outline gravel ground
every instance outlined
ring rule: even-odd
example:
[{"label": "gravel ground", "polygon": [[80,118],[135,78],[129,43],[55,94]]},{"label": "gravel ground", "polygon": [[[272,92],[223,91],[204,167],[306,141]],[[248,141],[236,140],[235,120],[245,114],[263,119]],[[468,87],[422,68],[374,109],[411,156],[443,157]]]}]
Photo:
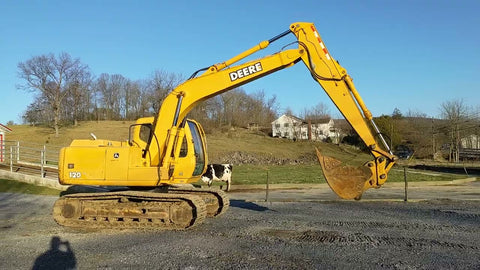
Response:
[{"label": "gravel ground", "polygon": [[232,194],[231,207],[225,215],[214,219],[209,219],[201,225],[187,231],[84,231],[60,227],[52,219],[51,210],[56,197],[20,194],[0,193],[0,269],[63,269],[67,268],[88,269],[404,269],[480,269],[480,200],[433,199],[415,202],[389,201],[341,201],[337,200],[310,202],[253,202],[242,200],[242,193]]}]

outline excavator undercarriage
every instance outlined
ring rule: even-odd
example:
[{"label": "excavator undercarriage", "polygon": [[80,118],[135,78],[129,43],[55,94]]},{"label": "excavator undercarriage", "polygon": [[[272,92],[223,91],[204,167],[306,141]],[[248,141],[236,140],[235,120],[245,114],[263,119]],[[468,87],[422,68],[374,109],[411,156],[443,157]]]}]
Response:
[{"label": "excavator undercarriage", "polygon": [[53,208],[53,215],[56,222],[61,225],[69,227],[98,229],[96,228],[120,228],[124,229],[139,228],[162,230],[180,230],[190,228],[199,224],[207,217],[216,217],[226,212],[229,206],[229,200],[225,193],[220,190],[185,189],[175,188],[170,189],[161,188],[149,191],[135,191],[131,190],[123,191],[72,194],[66,195],[57,200]]}]

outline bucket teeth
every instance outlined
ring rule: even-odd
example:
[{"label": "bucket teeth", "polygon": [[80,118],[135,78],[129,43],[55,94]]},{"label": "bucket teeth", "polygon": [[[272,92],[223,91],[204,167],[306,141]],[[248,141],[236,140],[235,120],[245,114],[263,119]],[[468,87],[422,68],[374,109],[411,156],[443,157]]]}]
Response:
[{"label": "bucket teeth", "polygon": [[342,165],[342,162],[334,158],[322,155],[320,151],[316,148],[316,153],[325,178],[332,190],[340,197],[344,199],[360,199],[364,191],[371,186],[367,183],[372,177],[372,173],[369,168],[362,166],[358,167]]}]

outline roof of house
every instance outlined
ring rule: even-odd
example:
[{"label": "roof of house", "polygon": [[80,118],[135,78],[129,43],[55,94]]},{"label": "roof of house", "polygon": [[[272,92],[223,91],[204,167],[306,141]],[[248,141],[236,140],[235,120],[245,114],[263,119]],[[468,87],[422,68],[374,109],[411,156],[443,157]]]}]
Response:
[{"label": "roof of house", "polygon": [[2,124],[0,124],[0,130],[7,132],[11,132],[13,130],[8,127]]},{"label": "roof of house", "polygon": [[291,115],[284,114],[272,122],[272,124],[276,122],[279,119],[283,117],[287,117],[293,119],[291,120],[297,121],[302,123],[306,121],[298,117]]},{"label": "roof of house", "polygon": [[328,123],[333,119],[329,118],[316,118],[314,119],[310,119],[306,121],[308,122],[309,120],[311,124],[324,124]]},{"label": "roof of house", "polygon": [[307,124],[309,120],[311,124],[325,124],[329,123],[329,122],[334,119],[328,118],[318,118],[306,120],[300,118],[292,115],[283,114],[283,115],[278,118],[272,122],[272,124],[276,122],[279,119],[283,117],[287,117],[290,118],[295,121]]}]

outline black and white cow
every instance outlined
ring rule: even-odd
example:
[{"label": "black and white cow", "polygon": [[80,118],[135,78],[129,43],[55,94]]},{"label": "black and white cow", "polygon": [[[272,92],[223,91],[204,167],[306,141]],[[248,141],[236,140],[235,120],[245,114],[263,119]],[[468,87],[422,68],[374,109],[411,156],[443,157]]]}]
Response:
[{"label": "black and white cow", "polygon": [[227,183],[227,189],[225,190],[229,191],[230,190],[233,166],[230,164],[209,164],[205,173],[202,175],[201,180],[209,185],[210,187],[212,183],[214,181],[223,181]]}]

